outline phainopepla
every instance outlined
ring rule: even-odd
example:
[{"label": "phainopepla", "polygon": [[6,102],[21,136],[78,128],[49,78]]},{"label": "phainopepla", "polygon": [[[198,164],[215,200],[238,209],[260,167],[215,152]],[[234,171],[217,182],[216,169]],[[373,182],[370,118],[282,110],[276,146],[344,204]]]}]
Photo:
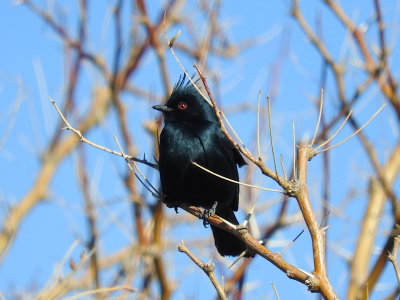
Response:
[{"label": "phainopepla", "polygon": [[[214,176],[192,164],[195,162],[216,173],[234,180],[238,180],[238,174],[237,165],[241,166],[246,164],[240,153],[235,149],[222,132],[214,110],[202,97],[196,89],[190,82],[186,83],[184,76],[175,86],[169,99],[165,105],[157,105],[152,107],[162,112],[164,116],[164,127],[160,136],[159,153],[159,167],[162,191],[165,204],[169,207],[176,207],[183,203],[206,209],[204,216],[204,225],[206,225],[205,219],[212,212],[234,224],[239,224],[233,212],[238,210],[239,192],[239,185]],[[227,255],[236,256],[246,250],[246,244],[234,235],[219,228],[211,225],[217,250],[223,256]]]}]

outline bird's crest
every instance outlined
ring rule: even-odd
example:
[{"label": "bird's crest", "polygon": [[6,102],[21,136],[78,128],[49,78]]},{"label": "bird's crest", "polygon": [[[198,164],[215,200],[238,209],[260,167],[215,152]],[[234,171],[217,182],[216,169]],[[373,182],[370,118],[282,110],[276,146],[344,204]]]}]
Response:
[{"label": "bird's crest", "polygon": [[[173,92],[184,89],[191,89],[189,88],[195,89],[195,88],[190,80],[186,80],[187,78],[186,74],[184,74],[180,76],[178,81],[174,86]],[[195,79],[195,75],[192,75],[191,77],[192,81],[196,84],[196,87],[198,82],[199,82],[199,78]]]}]

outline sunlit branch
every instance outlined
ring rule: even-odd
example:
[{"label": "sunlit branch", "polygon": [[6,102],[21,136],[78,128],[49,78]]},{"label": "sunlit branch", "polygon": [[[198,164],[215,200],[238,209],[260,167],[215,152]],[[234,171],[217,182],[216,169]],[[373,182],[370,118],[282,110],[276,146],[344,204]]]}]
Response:
[{"label": "sunlit branch", "polygon": [[342,141],[332,146],[322,150],[316,152],[315,154],[318,154],[336,147],[342,144],[354,136],[370,123],[383,108],[386,104],[385,102],[375,113],[367,122],[351,135],[349,137]]},{"label": "sunlit branch", "polygon": [[220,112],[220,113],[227,124],[237,139],[240,143],[242,147],[243,147],[245,151],[249,153],[249,152],[246,147],[245,145],[236,132],[233,128],[229,121],[228,120],[223,112]]},{"label": "sunlit branch", "polygon": [[257,207],[258,200],[258,198],[254,203],[251,208],[247,214],[246,218],[245,219],[242,224],[243,226],[247,226],[248,223],[250,219],[254,212],[256,205]]},{"label": "sunlit branch", "polygon": [[272,130],[271,113],[270,99],[269,96],[267,96],[268,110],[269,129],[270,133],[270,140],[273,157],[274,166],[276,175],[276,178],[279,180],[275,155],[273,140]]},{"label": "sunlit branch", "polygon": [[[136,177],[151,194],[156,197],[159,198],[161,194],[150,182],[147,178],[141,171],[135,162],[136,161],[131,160],[125,155],[121,146],[116,136],[114,136],[114,138],[120,150],[123,157],[126,161],[130,170],[134,173]],[[141,180],[133,169],[130,163],[132,161],[133,164],[135,168],[139,173],[145,181],[149,186],[149,187]]]},{"label": "sunlit branch", "polygon": [[287,181],[287,177],[286,172],[284,166],[283,158],[281,154],[280,156],[281,166],[285,181],[286,179]]},{"label": "sunlit branch", "polygon": [[78,244],[80,240],[75,240],[73,244],[71,245],[61,261],[56,267],[53,273],[49,279],[40,292],[36,295],[36,299],[54,299],[58,296],[65,292],[65,287],[79,271],[81,271],[84,265],[93,254],[95,249],[86,254],[82,254],[79,262],[77,265],[71,258],[70,263],[71,268],[71,272],[67,275],[61,276],[62,270],[66,261],[70,256],[72,252]]},{"label": "sunlit branch", "polygon": [[70,300],[81,299],[88,296],[92,295],[103,294],[107,294],[123,290],[132,293],[136,291],[135,289],[128,285],[123,285],[119,286],[116,286],[101,288],[96,289],[83,292],[73,296],[64,299],[66,300]]},{"label": "sunlit branch", "polygon": [[271,284],[274,290],[275,294],[277,298],[277,300],[280,300],[278,293],[275,286],[273,282],[271,282]]},{"label": "sunlit branch", "polygon": [[293,180],[297,179],[296,178],[296,152],[295,135],[295,128],[294,121],[292,121],[292,127],[293,143]]},{"label": "sunlit branch", "polygon": [[49,97],[50,100],[56,109],[66,126],[64,129],[69,130],[76,134],[78,136],[79,140],[80,141],[88,144],[94,147],[109,153],[111,153],[115,155],[123,157],[130,160],[145,164],[155,169],[158,169],[158,165],[153,163],[148,162],[146,159],[139,159],[135,157],[129,155],[125,155],[125,156],[120,152],[115,151],[97,144],[92,142],[84,137],[80,131],[72,127],[64,116],[63,114],[56,103],[53,99]]},{"label": "sunlit branch", "polygon": [[[10,120],[8,123],[2,138],[1,137],[0,144],[0,150],[10,133],[17,115],[17,113],[18,111],[23,98],[21,94],[21,87],[19,87],[17,97],[16,98],[14,106],[12,112]],[[18,78],[18,84],[19,86],[21,85],[21,81],[19,77]]]},{"label": "sunlit branch", "polygon": [[261,91],[260,89],[258,97],[257,110],[257,145],[258,155],[258,159],[261,160],[260,140],[260,106]]},{"label": "sunlit branch", "polygon": [[210,170],[202,166],[195,162],[193,162],[191,163],[203,170],[215,176],[225,180],[231,182],[241,185],[246,186],[252,188],[268,191],[276,192],[280,193],[284,193],[283,191],[272,189],[262,187],[249,184],[241,182],[225,177]]},{"label": "sunlit branch", "polygon": [[324,98],[323,93],[323,89],[321,89],[320,102],[319,110],[319,114],[317,123],[313,138],[310,146],[312,147],[315,141],[319,127],[322,113],[323,102]]},{"label": "sunlit branch", "polygon": [[241,253],[230,265],[228,268],[230,269],[231,268],[246,255],[247,251],[248,253],[247,249]]},{"label": "sunlit branch", "polygon": [[205,100],[212,106],[212,104],[209,99],[205,96],[193,80],[189,75],[186,70],[183,66],[176,54],[173,48],[173,46],[175,42],[179,36],[181,32],[179,29],[178,33],[170,40],[169,39],[166,32],[165,19],[165,15],[164,17],[164,33],[166,41],[175,59],[181,68],[188,79],[195,88],[200,94],[203,98]]},{"label": "sunlit branch", "polygon": [[349,118],[351,115],[353,111],[351,109],[350,111],[345,119],[340,126],[332,136],[327,140],[321,144],[317,147],[314,149],[317,150],[325,145],[331,141],[341,130],[346,123]]}]

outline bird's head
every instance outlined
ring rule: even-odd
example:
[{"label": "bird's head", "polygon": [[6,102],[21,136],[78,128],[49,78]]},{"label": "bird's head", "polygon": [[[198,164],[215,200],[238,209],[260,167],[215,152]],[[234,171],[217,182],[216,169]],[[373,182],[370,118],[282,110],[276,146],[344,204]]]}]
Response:
[{"label": "bird's head", "polygon": [[153,108],[162,112],[164,116],[165,122],[184,121],[191,121],[195,122],[202,121],[218,122],[213,108],[203,98],[196,88],[192,85],[190,81],[186,83],[184,78],[176,84],[170,97],[165,105],[159,105],[153,106]]}]

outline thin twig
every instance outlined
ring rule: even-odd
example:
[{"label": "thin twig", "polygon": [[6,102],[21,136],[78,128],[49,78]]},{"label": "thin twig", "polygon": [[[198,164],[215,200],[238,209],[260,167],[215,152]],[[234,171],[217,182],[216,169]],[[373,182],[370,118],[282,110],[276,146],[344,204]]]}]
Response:
[{"label": "thin twig", "polygon": [[292,120],[292,127],[293,143],[293,180],[295,180],[296,176],[296,152],[295,135],[295,129],[294,120]]},{"label": "thin twig", "polygon": [[49,99],[52,103],[56,109],[66,126],[64,129],[69,130],[76,134],[79,138],[79,141],[86,143],[94,147],[109,153],[111,153],[115,155],[123,157],[130,160],[145,164],[155,169],[158,169],[158,165],[153,163],[148,162],[146,159],[139,159],[135,157],[129,155],[125,155],[125,156],[120,152],[115,151],[92,142],[84,137],[80,131],[72,127],[64,116],[63,114],[56,103],[53,99],[49,97]]},{"label": "thin twig", "polygon": [[230,265],[228,268],[229,269],[230,269],[239,261],[247,254],[245,253],[248,253],[247,249],[244,251],[237,257],[236,258]]},{"label": "thin twig", "polygon": [[258,158],[259,160],[263,159],[261,158],[260,141],[260,107],[261,89],[259,92],[258,98],[257,109],[257,142]]},{"label": "thin twig", "polygon": [[227,181],[228,181],[241,185],[257,189],[275,192],[282,193],[284,193],[284,191],[276,190],[253,185],[241,182],[225,177],[210,170],[202,166],[195,162],[193,162],[191,163],[203,170],[211,174]]},{"label": "thin twig", "polygon": [[[21,102],[22,102],[21,87],[19,87],[14,106],[11,114],[10,121],[9,121],[5,130],[3,136],[0,141],[0,150],[10,133],[17,115],[17,113],[19,110]],[[21,81],[19,77],[18,78],[18,85],[21,85],[20,81]]]},{"label": "thin twig", "polygon": [[325,145],[331,141],[341,130],[346,123],[349,118],[351,115],[353,111],[351,110],[350,110],[347,116],[340,126],[332,136],[324,142],[314,149],[317,150]]},{"label": "thin twig", "polygon": [[[289,189],[291,184],[287,181],[284,181],[283,178],[277,177],[276,172],[268,168],[263,162],[259,160],[250,153],[242,142],[243,147],[241,146],[233,139],[222,120],[221,115],[224,117],[228,125],[232,128],[229,123],[226,119],[223,113],[217,107],[215,111],[216,112],[216,116],[221,127],[222,131],[231,144],[242,154],[257,166],[259,167],[263,174],[271,178],[276,181],[279,185],[285,189]],[[214,107],[216,107],[216,104],[212,95],[208,87],[206,80],[204,76],[202,76],[201,72],[195,64],[195,67],[202,81],[210,99],[212,102]],[[234,131],[233,131],[236,136],[238,137]]]},{"label": "thin twig", "polygon": [[312,141],[310,146],[312,147],[315,141],[319,127],[321,119],[323,103],[324,98],[323,93],[323,89],[321,89],[320,102],[319,110],[319,114],[317,124]]},{"label": "thin twig", "polygon": [[242,225],[246,227],[250,219],[254,212],[256,205],[257,207],[258,199],[260,198],[257,198],[253,205],[247,214],[245,219],[242,224]]},{"label": "thin twig", "polygon": [[72,280],[82,268],[93,254],[95,250],[93,250],[86,254],[82,252],[80,260],[78,264],[76,264],[70,261],[71,271],[69,274],[61,276],[61,271],[67,259],[71,254],[73,250],[77,245],[79,241],[75,241],[68,250],[62,260],[57,266],[48,281],[39,293],[37,294],[35,299],[56,299],[65,292],[65,286],[69,284]]},{"label": "thin twig", "polygon": [[140,179],[132,167],[130,163],[131,161],[124,153],[122,148],[116,136],[114,136],[114,138],[120,150],[123,157],[126,161],[131,172],[134,173],[137,178],[144,186],[154,197],[159,198],[161,197],[161,193],[153,186],[147,178],[141,171],[135,162],[133,160],[132,162],[135,168],[139,173],[145,181],[150,187],[150,188]]},{"label": "thin twig", "polygon": [[291,245],[293,245],[296,240],[301,236],[307,227],[306,225],[295,238],[280,252],[281,256]]},{"label": "thin twig", "polygon": [[71,300],[83,298],[91,295],[102,294],[107,294],[112,293],[118,291],[124,290],[129,292],[132,293],[136,291],[135,289],[127,285],[123,285],[119,286],[116,286],[101,288],[96,289],[88,291],[83,292],[67,298],[64,299],[69,300]]},{"label": "thin twig", "polygon": [[242,148],[245,152],[249,153],[249,152],[246,147],[245,145],[236,132],[233,128],[232,126],[223,112],[220,111],[220,113],[225,121],[228,125],[231,131],[232,131],[236,138],[240,143]]},{"label": "thin twig", "polygon": [[203,98],[205,100],[211,105],[213,105],[212,104],[209,99],[205,96],[189,75],[186,70],[183,66],[176,54],[173,48],[173,46],[176,40],[179,36],[181,32],[180,33],[180,29],[177,34],[170,40],[169,39],[167,35],[165,23],[165,20],[164,23],[164,35],[167,43],[175,59],[176,60],[186,76],[191,83],[200,94]]},{"label": "thin twig", "polygon": [[273,282],[271,282],[271,284],[274,290],[275,294],[277,298],[277,300],[280,300],[278,293],[275,286]]},{"label": "thin twig", "polygon": [[273,141],[272,128],[271,114],[270,97],[268,96],[267,95],[268,111],[269,128],[270,134],[270,140],[273,157],[274,166],[276,175],[276,177],[278,180],[279,182],[279,178],[278,174],[276,161],[274,147]]},{"label": "thin twig", "polygon": [[285,181],[287,180],[287,177],[286,172],[284,166],[283,158],[281,154],[280,156],[281,166],[283,173]]},{"label": "thin twig", "polygon": [[385,102],[374,114],[368,121],[351,135],[347,138],[340,142],[332,146],[322,150],[316,152],[315,154],[318,154],[336,147],[342,144],[354,136],[370,123],[376,116],[384,107],[386,104]]}]

